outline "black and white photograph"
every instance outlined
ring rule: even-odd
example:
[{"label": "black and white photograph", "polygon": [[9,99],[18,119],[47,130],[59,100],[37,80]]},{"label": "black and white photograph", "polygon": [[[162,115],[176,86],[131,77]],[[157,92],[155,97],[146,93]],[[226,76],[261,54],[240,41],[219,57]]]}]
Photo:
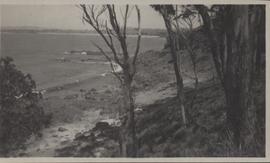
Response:
[{"label": "black and white photograph", "polygon": [[267,158],[266,122],[268,118],[266,114],[266,59],[267,39],[266,32],[268,4],[260,3],[237,4],[207,3],[140,3],[118,3],[107,1],[107,3],[84,2],[62,4],[0,3],[0,10],[0,137],[0,158],[92,158],[184,158],[188,157],[231,158],[249,157],[254,158]]}]

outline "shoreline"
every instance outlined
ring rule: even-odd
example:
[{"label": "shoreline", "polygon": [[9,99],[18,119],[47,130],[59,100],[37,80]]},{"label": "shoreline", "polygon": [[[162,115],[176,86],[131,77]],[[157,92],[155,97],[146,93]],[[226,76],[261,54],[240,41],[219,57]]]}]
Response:
[{"label": "shoreline", "polygon": [[[82,35],[95,36],[100,37],[99,34],[94,33],[90,33],[86,32],[85,33],[81,32],[53,32],[37,31],[39,32],[35,31],[34,32],[28,31],[1,31],[1,33],[6,34],[40,34],[57,35]],[[163,36],[155,35],[148,35],[142,34],[141,37],[144,38],[164,38]],[[135,38],[138,36],[135,34],[128,34],[127,37]]]}]

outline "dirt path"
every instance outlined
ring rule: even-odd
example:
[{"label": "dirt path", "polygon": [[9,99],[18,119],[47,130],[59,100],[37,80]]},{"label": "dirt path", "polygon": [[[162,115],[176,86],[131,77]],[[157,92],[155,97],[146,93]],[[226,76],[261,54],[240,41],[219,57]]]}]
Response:
[{"label": "dirt path", "polygon": [[101,111],[97,110],[95,111],[85,111],[80,119],[80,120],[70,123],[60,123],[51,125],[50,127],[45,129],[41,132],[42,136],[41,138],[37,138],[33,137],[29,139],[26,150],[25,149],[24,153],[26,156],[35,157],[50,157],[55,156],[55,149],[56,149],[67,143],[72,141],[77,133],[86,131],[95,126],[92,126],[98,121],[100,120],[100,112]]},{"label": "dirt path", "polygon": [[[135,101],[137,105],[149,105],[155,103],[156,101],[164,99],[168,97],[172,97],[176,96],[176,89],[173,85],[173,83],[160,83],[150,90],[146,91],[141,91],[136,94],[136,98]],[[187,87],[193,87],[193,84],[191,80],[185,80],[184,82],[184,86]]]},{"label": "dirt path", "polygon": [[160,100],[168,97],[172,97],[176,95],[175,89],[171,88],[173,87],[168,87],[168,83],[161,83],[153,89],[152,89],[148,91],[142,91],[137,93],[136,96],[135,103],[140,106],[141,105],[149,105],[154,103],[158,100]]}]

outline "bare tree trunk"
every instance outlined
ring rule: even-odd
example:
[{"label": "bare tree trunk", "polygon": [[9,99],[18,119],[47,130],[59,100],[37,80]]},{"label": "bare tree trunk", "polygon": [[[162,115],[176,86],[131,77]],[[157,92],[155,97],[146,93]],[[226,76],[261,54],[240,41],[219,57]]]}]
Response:
[{"label": "bare tree trunk", "polygon": [[[83,20],[93,27],[98,34],[102,37],[108,47],[112,51],[113,56],[111,56],[105,52],[102,48],[93,42],[93,43],[100,51],[106,58],[110,63],[111,69],[112,67],[112,72],[115,76],[121,83],[123,96],[124,97],[123,106],[120,111],[120,116],[122,123],[120,130],[120,138],[119,142],[120,150],[120,154],[124,157],[136,157],[137,153],[137,148],[135,128],[134,101],[133,96],[133,92],[131,86],[134,76],[136,72],[136,61],[139,51],[140,47],[141,35],[141,19],[140,10],[136,4],[135,8],[137,15],[138,25],[137,42],[134,55],[131,59],[128,51],[127,40],[127,21],[131,11],[129,5],[125,5],[125,12],[122,16],[123,20],[122,28],[119,23],[116,12],[115,5],[111,5],[107,4],[108,5],[95,6],[97,5],[80,5],[83,12]],[[116,62],[123,70],[123,77],[114,71],[113,62]],[[108,10],[108,21],[102,21],[100,16],[106,12]],[[122,53],[118,53],[115,44],[116,40],[120,45]],[[105,30],[102,30],[104,26]],[[110,25],[107,24],[109,21]],[[115,41],[114,36],[116,39]]]},{"label": "bare tree trunk", "polygon": [[[187,113],[185,109],[184,102],[183,81],[181,73],[182,69],[181,71],[181,58],[180,54],[177,54],[177,65],[180,75],[181,78],[180,81],[182,84],[180,84],[180,90],[179,88],[177,93],[180,105],[182,118],[183,120],[184,127],[186,127],[187,123]],[[179,45],[178,41],[176,41],[176,45]],[[178,36],[176,39],[178,40]]]},{"label": "bare tree trunk", "polygon": [[187,125],[187,121],[185,109],[184,104],[184,98],[183,83],[183,79],[181,75],[181,71],[180,66],[178,63],[178,58],[179,60],[177,53],[177,47],[176,49],[174,34],[172,28],[171,22],[163,15],[163,17],[168,34],[168,36],[170,44],[171,55],[172,57],[174,70],[176,79],[177,87],[177,96],[179,101],[182,117],[183,121],[183,125],[185,126]]},{"label": "bare tree trunk", "polygon": [[120,151],[123,152],[120,154],[124,157],[136,157],[137,155],[137,143],[135,127],[135,116],[134,111],[135,107],[134,102],[132,87],[131,86],[132,82],[132,78],[129,73],[129,68],[125,69],[127,70],[124,69],[124,82],[122,88],[124,100],[124,107],[126,111],[124,117],[125,115],[125,119],[123,125],[122,123],[121,136],[121,144],[122,146]]},{"label": "bare tree trunk", "polygon": [[194,55],[190,53],[190,55],[193,67],[194,77],[195,82],[194,85],[194,94],[191,100],[190,110],[191,108],[192,110],[194,103],[194,102],[197,96],[198,90],[198,86],[199,82],[198,78],[197,67],[196,58],[191,55]]},{"label": "bare tree trunk", "polygon": [[218,45],[218,41],[214,31],[214,27],[211,19],[208,13],[208,11],[206,7],[202,5],[196,5],[196,9],[198,10],[200,15],[201,15],[204,25],[205,31],[210,43],[210,47],[215,68],[217,75],[220,80],[223,87],[224,89],[224,76],[222,73],[221,67],[222,67],[221,63],[219,62],[219,58],[217,58],[221,55],[219,54],[220,50]]}]

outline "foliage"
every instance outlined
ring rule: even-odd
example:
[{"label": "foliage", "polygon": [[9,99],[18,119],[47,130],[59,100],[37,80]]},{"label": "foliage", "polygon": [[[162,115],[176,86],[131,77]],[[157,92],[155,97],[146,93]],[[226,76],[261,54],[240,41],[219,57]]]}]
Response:
[{"label": "foliage", "polygon": [[6,155],[10,151],[19,147],[22,147],[27,138],[32,134],[36,133],[40,130],[44,123],[46,119],[42,107],[38,106],[38,102],[41,97],[41,95],[35,92],[36,85],[34,81],[29,74],[23,74],[21,71],[17,70],[16,66],[12,63],[13,59],[9,57],[5,57],[0,59],[0,98],[0,155]]},{"label": "foliage", "polygon": [[175,13],[175,8],[174,10],[173,5],[151,5],[151,6],[155,11],[159,12],[163,10],[164,10],[170,15],[174,15]]}]

